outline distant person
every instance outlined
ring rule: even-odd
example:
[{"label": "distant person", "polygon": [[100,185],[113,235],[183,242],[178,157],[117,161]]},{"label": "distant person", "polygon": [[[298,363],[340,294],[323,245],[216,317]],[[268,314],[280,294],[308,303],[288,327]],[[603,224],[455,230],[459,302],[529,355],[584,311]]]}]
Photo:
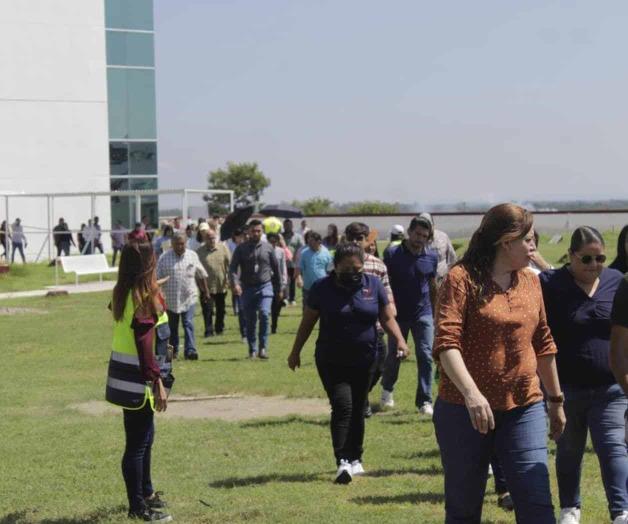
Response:
[{"label": "distant person", "polygon": [[283,236],[286,244],[292,255],[291,259],[287,260],[288,281],[288,294],[287,299],[290,305],[296,305],[296,278],[295,273],[297,253],[304,247],[304,240],[302,236],[293,230],[293,222],[289,219],[285,219],[283,225]]},{"label": "distant person", "polygon": [[614,269],[603,267],[606,259],[604,238],[594,227],[582,226],[573,232],[569,249],[569,263],[559,269],[541,272],[540,277],[549,327],[558,349],[556,360],[558,373],[564,396],[564,407],[567,423],[561,437],[557,440],[556,457],[556,472],[561,510],[559,524],[571,524],[580,522],[581,501],[580,492],[581,469],[588,432],[600,466],[611,519],[615,522],[628,522],[628,457],[626,445],[624,415],[628,407],[628,401],[612,373],[609,363],[611,328],[611,305],[623,278],[623,274]]},{"label": "distant person", "polygon": [[145,232],[146,237],[149,242],[152,242],[153,238],[153,230],[152,225],[151,225],[149,216],[145,215],[143,215],[141,221],[142,225]]},{"label": "distant person", "polygon": [[151,474],[151,453],[155,433],[154,422],[154,411],[163,412],[167,407],[167,394],[154,353],[155,341],[155,332],[157,325],[167,322],[164,300],[156,281],[154,255],[150,243],[133,241],[122,250],[117,282],[114,289],[110,307],[113,315],[113,338],[106,390],[106,400],[123,408],[124,427],[126,443],[122,463],[122,472],[126,488],[129,507],[128,517],[151,522],[168,522],[173,519],[162,511],[166,503],[153,488]]},{"label": "distant person", "polygon": [[[148,236],[145,229],[143,222],[136,222],[132,231],[128,235],[128,240],[143,240],[148,241]],[[155,253],[156,256],[159,256],[160,253]]]},{"label": "distant person", "polygon": [[[226,297],[229,287],[229,270],[231,255],[227,246],[219,241],[217,232],[209,227],[208,223],[202,223],[199,229],[203,228],[205,242],[196,251],[200,261],[208,275],[208,287],[210,299],[201,303],[205,327],[204,337],[209,337],[215,335],[220,335],[224,332],[226,307]],[[215,325],[213,319],[215,306]]]},{"label": "distant person", "polygon": [[174,232],[174,233],[183,232],[183,227],[182,229],[181,221],[182,217],[176,217],[175,219],[174,217],[172,228]]},{"label": "distant person", "polygon": [[84,254],[85,246],[86,242],[85,244],[84,232],[86,228],[86,224],[85,223],[81,223],[80,228],[77,234],[78,247],[79,251],[80,254]]},{"label": "distant person", "polygon": [[90,255],[94,253],[94,248],[95,240],[97,235],[97,231],[94,227],[92,219],[90,218],[87,223],[82,233],[84,242],[84,248],[82,254],[86,255]]},{"label": "distant person", "polygon": [[[230,266],[230,278],[234,294],[241,297],[241,303],[245,314],[246,332],[250,359],[258,358],[268,359],[269,346],[270,320],[273,298],[281,299],[281,279],[278,265],[273,246],[266,242],[262,242],[262,224],[260,220],[254,219],[249,224],[248,233],[249,239],[238,246],[233,254]],[[259,317],[259,335],[256,331]]]},{"label": "distant person", "polygon": [[195,251],[200,247],[202,243],[197,239],[197,230],[193,224],[188,224],[185,230],[186,235],[187,239],[187,249]]},{"label": "distant person", "polygon": [[94,219],[93,230],[94,228],[94,241],[93,246],[94,244],[93,252],[95,252],[97,248],[101,254],[104,254],[103,246],[101,240],[102,232],[98,215]]},{"label": "distant person", "polygon": [[[432,349],[434,334],[434,316],[437,285],[438,254],[427,246],[433,238],[433,225],[427,218],[419,216],[412,219],[408,229],[408,237],[394,250],[390,252],[385,260],[397,310],[397,321],[405,340],[411,331],[416,348],[417,382],[415,404],[420,414],[429,416],[433,415],[432,398]],[[393,391],[399,375],[399,363],[390,347],[382,379],[381,407],[394,407]]]},{"label": "distant person", "polygon": [[8,250],[7,243],[8,245],[7,225],[6,220],[0,224],[0,244],[3,248],[3,252],[2,256],[6,259],[8,259]]},{"label": "distant person", "polygon": [[300,224],[300,229],[299,233],[300,233],[302,237],[304,237],[306,233],[310,231],[310,229],[307,224],[307,220],[303,219]]},{"label": "distant person", "polygon": [[528,267],[532,271],[537,275],[544,271],[554,269],[551,264],[546,261],[540,252],[539,248],[540,244],[540,237],[537,231],[535,229],[534,234],[534,238],[536,249],[531,256]]},{"label": "distant person", "polygon": [[354,476],[365,474],[362,461],[365,426],[364,419],[364,408],[377,360],[377,322],[379,321],[394,343],[395,358],[405,358],[408,354],[408,349],[397,325],[385,290],[379,278],[364,272],[364,252],[359,246],[351,243],[338,244],[334,259],[334,272],[313,284],[291,352],[288,358],[288,366],[294,371],[301,366],[301,351],[320,318],[320,324],[315,353],[316,367],[332,408],[331,419],[332,444],[338,469],[334,483],[348,484]]},{"label": "distant person", "polygon": [[457,260],[457,256],[454,248],[448,235],[444,232],[435,228],[434,221],[430,213],[424,212],[418,216],[425,218],[432,224],[433,232],[433,236],[428,245],[428,247],[436,251],[438,255],[437,283],[441,283],[449,270]]},{"label": "distant person", "polygon": [[329,251],[333,258],[333,256],[335,249],[339,242],[338,227],[334,223],[327,225],[327,234],[323,240],[323,244]]},{"label": "distant person", "polygon": [[281,294],[277,297],[274,298],[271,310],[271,334],[277,334],[278,321],[283,305],[283,297],[287,295],[288,278],[286,258],[286,254],[280,243],[280,237],[278,233],[268,233],[267,238],[268,242],[273,246],[277,260],[281,281]]},{"label": "distant person", "polygon": [[[232,290],[232,302],[233,314],[238,318],[240,334],[243,342],[248,344],[248,340],[246,337],[245,316],[241,301],[241,295],[236,295]],[[231,238],[226,241],[225,243],[230,251],[232,257],[237,246],[246,240],[246,237],[243,228],[237,228],[232,234]]]},{"label": "distant person", "polygon": [[27,263],[26,262],[24,252],[24,250],[27,246],[27,239],[24,233],[20,218],[16,218],[14,222],[11,227],[11,232],[10,236],[12,244],[12,248],[11,261],[13,264],[15,257],[16,251],[19,251],[23,264]]},{"label": "distant person", "polygon": [[70,246],[75,244],[68,226],[64,219],[65,218],[59,218],[59,222],[53,229],[53,236],[55,245],[57,249],[57,257],[61,257],[62,252],[64,256],[69,256],[70,252]]},{"label": "distant person", "polygon": [[405,228],[401,225],[397,224],[392,226],[390,233],[390,239],[389,243],[385,249],[383,255],[385,260],[389,256],[390,252],[401,244],[405,237]]},{"label": "distant person", "polygon": [[619,271],[624,274],[628,273],[628,224],[622,228],[622,229],[619,235],[617,245],[617,253],[616,257],[613,262],[608,267]]},{"label": "distant person", "polygon": [[110,234],[112,242],[113,254],[112,262],[112,266],[115,266],[118,253],[120,253],[127,241],[127,233],[126,229],[123,225],[122,221],[118,219],[113,229]]},{"label": "distant person", "polygon": [[[164,224],[162,230],[162,235],[155,239],[154,243],[154,247],[156,255],[160,256],[171,248],[173,236],[175,235],[175,230],[174,232],[173,227],[168,224]],[[186,244],[187,242],[187,235],[186,237]]]},{"label": "distant person", "polygon": [[176,233],[172,239],[172,248],[165,252],[159,259],[157,266],[157,277],[161,279],[169,277],[163,285],[166,301],[170,331],[170,342],[174,349],[174,355],[178,356],[179,346],[179,319],[183,325],[184,335],[184,359],[189,360],[198,360],[198,353],[196,345],[194,330],[194,314],[198,294],[197,287],[197,278],[201,287],[201,301],[210,300],[207,284],[207,274],[196,253],[186,248],[186,238],[185,233]]},{"label": "distant person", "polygon": [[320,234],[314,231],[307,232],[307,247],[303,249],[300,255],[299,262],[296,273],[297,285],[302,288],[303,302],[303,308],[307,303],[307,296],[312,285],[318,280],[325,277],[329,272],[332,266],[333,258],[327,249],[322,244],[322,239]]}]

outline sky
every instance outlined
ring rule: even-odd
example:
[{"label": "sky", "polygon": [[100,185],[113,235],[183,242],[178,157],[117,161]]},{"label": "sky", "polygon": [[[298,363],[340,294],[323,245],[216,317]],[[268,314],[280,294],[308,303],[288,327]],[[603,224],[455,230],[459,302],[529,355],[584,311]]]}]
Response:
[{"label": "sky", "polygon": [[628,3],[622,0],[599,2],[581,1],[471,2],[399,0],[388,2],[366,0],[155,0],[157,100],[160,188],[206,188],[208,172],[229,162],[255,162],[272,181],[263,198],[268,203],[322,196],[340,202],[370,199],[426,204],[443,202],[628,197],[628,67],[624,56],[628,45]]}]

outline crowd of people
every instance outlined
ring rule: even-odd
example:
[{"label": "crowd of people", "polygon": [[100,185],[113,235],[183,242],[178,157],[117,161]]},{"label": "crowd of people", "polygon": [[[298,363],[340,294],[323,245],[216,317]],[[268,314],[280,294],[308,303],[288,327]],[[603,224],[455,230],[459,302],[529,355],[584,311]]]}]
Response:
[{"label": "crowd of people", "polygon": [[[302,289],[302,317],[288,360],[289,369],[299,369],[303,347],[318,323],[314,357],[319,377],[331,405],[331,438],[337,469],[334,482],[345,485],[366,471],[363,464],[365,420],[374,414],[367,397],[381,380],[380,408],[394,408],[400,361],[409,356],[408,337],[412,333],[417,365],[415,405],[419,415],[432,418],[444,472],[446,522],[480,522],[488,475],[493,472],[500,507],[514,511],[518,523],[555,523],[548,465],[547,429],[557,444],[556,469],[560,506],[559,524],[580,523],[580,471],[588,432],[600,465],[610,519],[614,524],[628,523],[628,461],[624,415],[628,407],[628,281],[627,277],[628,225],[621,232],[616,259],[607,268],[603,235],[591,227],[578,227],[572,234],[566,266],[554,268],[540,255],[531,212],[510,203],[489,209],[459,261],[448,235],[437,229],[427,212],[391,229],[389,242],[380,259],[377,247],[378,232],[361,222],[350,223],[342,233],[331,224],[324,237],[303,224],[297,233],[291,220],[252,220],[221,243],[219,220],[202,220],[183,229],[176,220],[151,237],[141,225],[119,241],[120,271],[112,305],[116,326],[108,382],[108,399],[124,408],[127,439],[123,468],[131,516],[153,521],[168,518],[163,500],[154,492],[150,480],[150,453],[153,431],[153,411],[165,409],[173,376],[155,356],[150,338],[169,341],[174,359],[179,353],[179,318],[184,330],[183,357],[198,360],[193,318],[200,298],[206,338],[223,334],[229,291],[243,342],[251,359],[270,359],[270,335],[277,332],[282,308],[296,306],[296,288]],[[439,377],[436,402],[431,396],[435,366]],[[121,373],[121,362],[133,365]]]}]

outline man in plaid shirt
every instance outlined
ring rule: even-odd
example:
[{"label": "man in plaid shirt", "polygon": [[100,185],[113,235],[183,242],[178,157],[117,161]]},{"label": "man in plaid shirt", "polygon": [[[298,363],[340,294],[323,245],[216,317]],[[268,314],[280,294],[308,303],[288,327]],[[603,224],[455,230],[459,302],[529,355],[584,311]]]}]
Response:
[{"label": "man in plaid shirt", "polygon": [[[393,309],[394,314],[396,314],[392,289],[390,286],[387,268],[383,261],[372,255],[365,252],[365,256],[363,268],[364,273],[376,276],[380,279],[388,296],[389,302]],[[369,226],[360,222],[351,222],[345,229],[345,238],[347,242],[352,242],[359,245],[364,249],[367,247],[370,230]],[[382,375],[388,351],[387,345],[384,341],[384,332],[378,321],[377,326],[378,333],[377,366],[369,389],[369,393],[375,386]],[[367,397],[367,402],[365,408],[365,417],[368,418],[373,414]]]},{"label": "man in plaid shirt", "polygon": [[172,241],[172,248],[160,256],[157,266],[157,279],[168,277],[162,288],[165,296],[170,332],[170,342],[174,349],[175,357],[178,353],[179,339],[178,330],[180,318],[181,319],[184,331],[184,359],[198,360],[198,354],[196,349],[194,331],[194,314],[197,297],[197,277],[201,286],[202,294],[201,300],[209,300],[207,281],[208,275],[195,252],[186,248],[186,235],[182,233],[176,233]]}]

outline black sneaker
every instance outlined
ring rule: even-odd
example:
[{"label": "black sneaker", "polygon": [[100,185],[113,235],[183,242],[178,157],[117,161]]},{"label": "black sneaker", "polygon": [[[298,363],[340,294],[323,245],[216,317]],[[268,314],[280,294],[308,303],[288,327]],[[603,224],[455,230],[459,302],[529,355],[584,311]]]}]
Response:
[{"label": "black sneaker", "polygon": [[367,404],[364,410],[364,418],[370,418],[373,414],[372,407],[371,409],[370,403],[367,403]]},{"label": "black sneaker", "polygon": [[146,508],[138,511],[129,511],[128,518],[136,520],[140,520],[146,522],[163,522],[161,523],[170,522],[174,519],[167,513],[154,510],[150,508]]},{"label": "black sneaker", "polygon": [[189,352],[184,355],[185,360],[198,360],[198,353],[196,352]]},{"label": "black sneaker", "polygon": [[498,501],[497,506],[507,511],[513,511],[514,509],[514,503],[510,494],[508,493],[503,493],[505,494],[498,495]]},{"label": "black sneaker", "polygon": [[153,509],[163,509],[167,507],[167,504],[165,500],[161,498],[164,492],[159,491],[155,491],[151,498],[145,498],[144,500],[147,507]]}]

